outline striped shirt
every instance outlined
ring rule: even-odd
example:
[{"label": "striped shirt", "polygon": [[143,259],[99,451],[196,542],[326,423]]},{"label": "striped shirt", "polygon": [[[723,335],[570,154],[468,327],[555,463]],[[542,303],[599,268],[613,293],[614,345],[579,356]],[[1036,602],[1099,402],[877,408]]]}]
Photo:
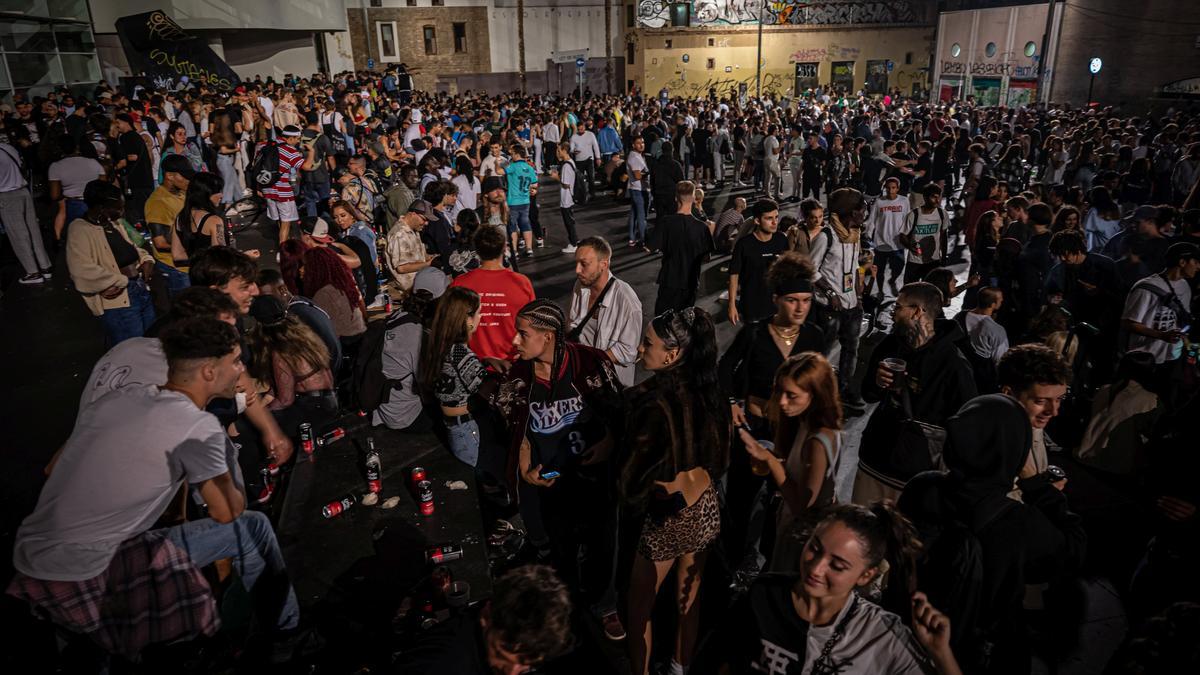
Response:
[{"label": "striped shirt", "polygon": [[[278,148],[280,167],[280,179],[272,186],[263,190],[262,193],[264,198],[276,201],[294,201],[295,196],[293,184],[298,171],[305,161],[304,155],[297,149],[285,143],[279,143]],[[259,143],[255,152],[262,151],[267,143]]]}]

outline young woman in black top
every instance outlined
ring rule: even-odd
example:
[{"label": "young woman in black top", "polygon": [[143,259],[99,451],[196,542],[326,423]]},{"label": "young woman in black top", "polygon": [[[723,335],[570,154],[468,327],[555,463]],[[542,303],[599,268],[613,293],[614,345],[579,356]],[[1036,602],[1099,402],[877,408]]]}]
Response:
[{"label": "young woman in black top", "polygon": [[176,233],[172,240],[172,255],[177,265],[186,265],[187,261],[210,247],[226,245],[226,222],[218,207],[223,193],[224,182],[220,176],[206,172],[200,172],[195,175],[189,183],[183,207],[176,219],[175,225]]}]

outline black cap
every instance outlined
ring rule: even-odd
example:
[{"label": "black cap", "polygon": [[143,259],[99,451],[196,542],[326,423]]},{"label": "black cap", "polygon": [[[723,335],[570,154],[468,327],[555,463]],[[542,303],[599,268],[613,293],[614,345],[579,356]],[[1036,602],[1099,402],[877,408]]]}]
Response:
[{"label": "black cap", "polygon": [[120,188],[103,180],[92,180],[86,184],[83,193],[83,200],[89,208],[106,205],[120,205],[123,201],[123,194]]},{"label": "black cap", "polygon": [[1167,248],[1165,259],[1168,267],[1173,267],[1183,260],[1193,260],[1200,259],[1200,246],[1189,242],[1177,242]]},{"label": "black cap", "polygon": [[286,308],[278,297],[271,295],[259,295],[253,299],[249,311],[250,316],[254,318],[258,323],[266,325],[274,324],[283,321],[287,316]]},{"label": "black cap", "polygon": [[422,199],[416,199],[408,207],[407,212],[412,213],[418,213],[426,218],[426,220],[432,220],[436,218],[436,215],[434,209],[430,203]]}]

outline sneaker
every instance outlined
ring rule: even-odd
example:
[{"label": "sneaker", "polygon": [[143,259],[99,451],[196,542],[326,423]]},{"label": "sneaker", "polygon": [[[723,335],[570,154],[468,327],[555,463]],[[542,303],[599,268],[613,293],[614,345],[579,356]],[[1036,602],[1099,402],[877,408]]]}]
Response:
[{"label": "sneaker", "polygon": [[52,278],[52,274],[51,270],[45,270],[40,273],[44,281],[50,281]]},{"label": "sneaker", "polygon": [[536,244],[537,248],[544,248],[545,246],[545,242],[543,238],[540,238],[536,239]]},{"label": "sneaker", "polygon": [[532,250],[526,248],[523,252],[524,257],[532,257],[533,255]]},{"label": "sneaker", "polygon": [[615,610],[610,610],[599,617],[606,638],[613,641],[619,641],[625,639],[626,633],[618,614]]},{"label": "sneaker", "polygon": [[718,299],[723,301],[729,299],[729,292],[728,290],[724,290],[719,294]]},{"label": "sneaker", "polygon": [[367,305],[368,310],[385,308],[388,298],[387,293],[379,293],[371,304]]},{"label": "sneaker", "polygon": [[628,245],[629,248],[636,248],[638,244],[635,240],[629,240]]},{"label": "sneaker", "polygon": [[561,253],[566,254],[574,254],[578,248],[574,245],[569,245],[561,249]]},{"label": "sneaker", "polygon": [[18,280],[20,284],[27,285],[43,284],[45,280],[40,272],[25,275]]},{"label": "sneaker", "polygon": [[519,240],[518,241],[518,249],[524,250],[525,248],[525,243],[523,239]]}]

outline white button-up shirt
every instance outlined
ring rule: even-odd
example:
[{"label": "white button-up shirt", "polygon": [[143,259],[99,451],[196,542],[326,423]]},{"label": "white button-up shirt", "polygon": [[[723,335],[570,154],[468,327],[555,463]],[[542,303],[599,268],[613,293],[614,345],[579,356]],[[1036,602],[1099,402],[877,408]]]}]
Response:
[{"label": "white button-up shirt", "polygon": [[[624,386],[632,386],[634,380],[635,362],[643,328],[642,305],[638,296],[628,283],[612,277],[613,285],[602,299],[594,315],[582,329],[579,339],[580,343],[608,352],[612,358],[618,378]],[[582,286],[577,280],[572,294],[569,323],[572,328],[579,324],[588,313],[592,290]]]}]

